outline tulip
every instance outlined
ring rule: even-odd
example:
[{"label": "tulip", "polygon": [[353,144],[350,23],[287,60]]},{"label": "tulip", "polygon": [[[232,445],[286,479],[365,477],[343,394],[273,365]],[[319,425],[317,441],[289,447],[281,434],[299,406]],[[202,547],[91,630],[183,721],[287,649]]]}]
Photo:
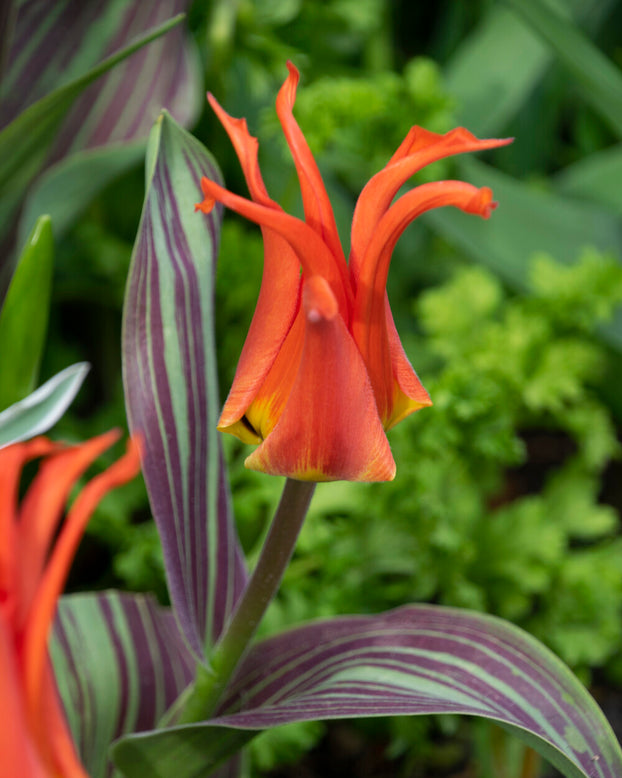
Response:
[{"label": "tulip", "polygon": [[386,284],[392,252],[400,235],[413,219],[432,208],[449,205],[487,219],[495,206],[490,189],[454,180],[422,184],[392,202],[400,187],[425,165],[451,155],[505,145],[509,140],[479,140],[462,127],[442,135],[414,126],[383,170],[374,175],[361,192],[353,215],[350,256],[347,263],[339,239],[332,208],[316,163],[293,115],[299,73],[289,62],[289,74],[277,97],[276,110],[294,161],[301,187],[305,221],[285,213],[268,195],[258,166],[258,141],[250,135],[245,120],[230,117],[209,94],[208,100],[226,130],[239,157],[252,200],[235,195],[207,177],[200,181],[205,200],[195,207],[208,214],[217,201],[261,226],[264,243],[264,269],[258,301],[232,386],[219,421],[218,429],[235,435],[245,442],[260,444],[245,461],[248,468],[301,480],[322,481],[330,480],[383,481],[393,479],[396,467],[385,432],[415,411],[432,404],[401,345],[388,302]]},{"label": "tulip", "polygon": [[[86,778],[87,774],[78,757],[58,694],[47,647],[47,642],[58,598],[63,588],[70,565],[88,520],[97,504],[108,491],[134,477],[140,468],[137,442],[130,442],[127,453],[104,472],[91,480],[74,501],[59,529],[63,511],[70,489],[90,464],[119,437],[114,430],[78,446],[66,446],[41,437],[0,449],[0,775],[15,778]],[[44,457],[26,494],[18,506],[18,492],[22,468],[29,460]]]}]

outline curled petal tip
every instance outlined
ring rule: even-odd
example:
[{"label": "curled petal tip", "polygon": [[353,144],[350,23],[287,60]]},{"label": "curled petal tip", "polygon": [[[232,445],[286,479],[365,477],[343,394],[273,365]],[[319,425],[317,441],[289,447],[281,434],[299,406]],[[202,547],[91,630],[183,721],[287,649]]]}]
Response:
[{"label": "curled petal tip", "polygon": [[298,82],[299,78],[299,71],[296,66],[295,66],[291,60],[287,60],[286,64],[291,77],[295,78],[296,82]]},{"label": "curled petal tip", "polygon": [[483,187],[476,191],[471,199],[464,208],[465,212],[479,215],[485,219],[489,218],[493,210],[497,207],[498,203],[491,198],[493,197],[492,190],[488,187]]},{"label": "curled petal tip", "polygon": [[329,321],[333,319],[337,314],[339,310],[338,303],[326,279],[319,275],[315,275],[308,279],[304,286],[303,295],[303,304],[308,321],[313,324],[324,320]]},{"label": "curled petal tip", "polygon": [[195,212],[197,211],[201,211],[206,214],[210,214],[213,209],[216,202],[214,198],[207,198],[200,203],[196,203],[194,207]]},{"label": "curled petal tip", "polygon": [[201,181],[201,188],[206,198],[200,203],[196,203],[194,208],[195,212],[199,210],[208,215],[214,208],[216,201],[210,192],[210,181],[204,176]]}]

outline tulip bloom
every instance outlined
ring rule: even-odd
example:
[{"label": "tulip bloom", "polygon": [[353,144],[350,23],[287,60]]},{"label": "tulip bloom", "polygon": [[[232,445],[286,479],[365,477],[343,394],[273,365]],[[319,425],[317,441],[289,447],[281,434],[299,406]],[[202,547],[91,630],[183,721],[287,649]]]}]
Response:
[{"label": "tulip bloom", "polygon": [[[0,449],[0,775],[16,778],[88,778],[76,752],[57,690],[47,648],[47,642],[56,607],[72,560],[89,517],[100,500],[110,489],[131,479],[139,471],[139,452],[135,442],[130,442],[128,452],[103,473],[88,483],[73,503],[59,531],[59,523],[71,487],[92,462],[116,440],[118,435],[113,431],[77,446],[70,447],[41,438]],[[21,471],[26,462],[39,457],[45,457],[30,487],[18,507],[18,491]]]},{"label": "tulip bloom", "polygon": [[348,263],[340,243],[332,209],[316,163],[292,114],[299,76],[295,66],[288,62],[289,74],[277,97],[276,110],[294,161],[301,186],[305,222],[285,213],[267,194],[257,163],[258,140],[249,134],[245,120],[231,118],[209,94],[208,99],[231,139],[240,160],[252,200],[241,198],[206,178],[200,182],[205,199],[197,208],[209,214],[217,200],[257,224],[262,228],[264,244],[264,269],[258,302],[230,392],[219,420],[219,430],[237,435],[242,441],[261,444],[245,461],[249,468],[302,480],[338,480],[382,481],[394,478],[395,466],[385,431],[431,401],[406,356],[395,327],[385,291],[392,252],[400,235],[412,220],[429,209],[449,205],[487,219],[494,207],[491,190],[452,180],[422,184],[391,203],[401,186],[425,165],[451,155],[505,145],[510,140],[479,140],[461,127],[442,136],[414,126],[383,170],[376,174],[363,189],[354,212]]}]

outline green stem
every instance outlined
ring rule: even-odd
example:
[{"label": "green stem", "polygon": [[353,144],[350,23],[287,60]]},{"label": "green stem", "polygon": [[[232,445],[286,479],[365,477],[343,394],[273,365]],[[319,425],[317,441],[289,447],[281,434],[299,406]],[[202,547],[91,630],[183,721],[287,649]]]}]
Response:
[{"label": "green stem", "polygon": [[209,667],[199,666],[194,688],[187,701],[178,723],[190,723],[204,720],[213,714],[230,679],[256,631],[268,605],[278,589],[293,552],[297,538],[305,518],[316,484],[288,479],[256,566],[246,588],[239,601],[231,620],[212,654]]}]

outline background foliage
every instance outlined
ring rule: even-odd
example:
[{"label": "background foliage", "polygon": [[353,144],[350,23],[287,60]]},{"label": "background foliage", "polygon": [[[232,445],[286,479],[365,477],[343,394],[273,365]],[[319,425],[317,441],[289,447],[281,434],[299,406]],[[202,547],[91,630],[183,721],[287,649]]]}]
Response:
[{"label": "background foliage", "polygon": [[[622,295],[619,175],[622,171],[621,126],[589,94],[589,67],[602,56],[620,79],[622,4],[611,0],[556,3],[564,18],[576,18],[591,38],[582,80],[564,69],[562,23],[545,42],[507,5],[489,0],[427,4],[378,0],[195,1],[187,22],[202,58],[204,84],[233,116],[246,116],[252,133],[260,137],[260,159],[269,191],[288,210],[301,214],[296,178],[276,121],[272,103],[290,57],[304,75],[295,111],[324,175],[345,247],[354,199],[364,182],[385,163],[413,123],[441,133],[462,122],[477,135],[516,136],[514,145],[479,157],[478,162],[443,161],[423,171],[420,181],[453,176],[492,186],[500,205],[490,222],[472,225],[451,212],[419,219],[397,245],[388,294],[407,351],[436,404],[397,427],[390,436],[399,470],[394,484],[372,486],[343,483],[320,487],[283,587],[262,628],[264,634],[312,616],[378,612],[409,601],[432,601],[490,611],[518,623],[547,643],[607,701],[622,688],[622,540],[619,533],[620,477],[618,431],[622,408],[618,389],[622,366],[622,329],[611,316]],[[143,170],[137,165],[111,183],[56,242],[50,330],[41,373],[44,378],[81,359],[92,362],[92,376],[57,434],[80,439],[124,420],[119,350],[123,290],[143,197]],[[142,484],[108,496],[92,522],[70,582],[75,589],[114,586],[165,593],[162,559]],[[405,775],[427,775],[426,769],[455,774],[468,761],[484,776],[497,774],[494,758],[513,746],[485,726],[447,720],[357,724],[349,736],[362,752],[376,741]],[[226,214],[217,279],[218,358],[222,398],[230,384],[258,291],[262,246],[258,230]],[[243,469],[244,449],[234,440],[226,440],[236,515],[246,552],[257,552],[281,484]],[[325,726],[314,723],[260,736],[253,744],[253,771],[266,771],[298,756],[325,736]],[[224,132],[206,107],[192,131],[218,158],[229,188],[245,193],[241,172]],[[493,739],[492,758],[482,757]]]}]

